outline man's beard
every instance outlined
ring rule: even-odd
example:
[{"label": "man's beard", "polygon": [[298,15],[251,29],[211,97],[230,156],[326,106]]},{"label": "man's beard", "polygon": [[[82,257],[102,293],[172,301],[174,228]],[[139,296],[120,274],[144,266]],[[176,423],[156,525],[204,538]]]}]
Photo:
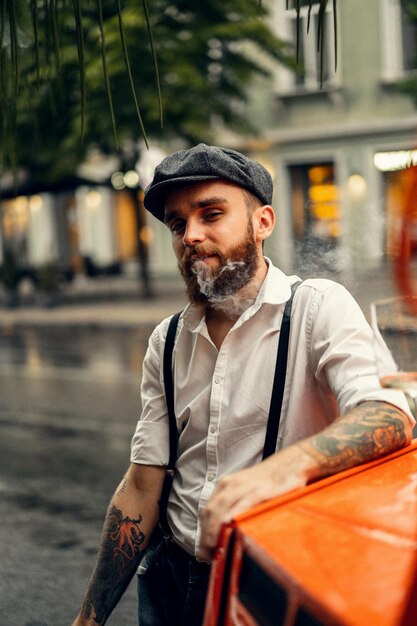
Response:
[{"label": "man's beard", "polygon": [[[178,266],[186,285],[188,299],[193,304],[219,303],[225,301],[233,296],[247,285],[255,274],[258,268],[258,257],[252,224],[249,219],[245,239],[241,242],[223,254],[217,247],[206,247],[202,244],[187,248]],[[218,267],[211,267],[203,261],[191,260],[194,255],[204,256],[215,255],[219,262]]]}]

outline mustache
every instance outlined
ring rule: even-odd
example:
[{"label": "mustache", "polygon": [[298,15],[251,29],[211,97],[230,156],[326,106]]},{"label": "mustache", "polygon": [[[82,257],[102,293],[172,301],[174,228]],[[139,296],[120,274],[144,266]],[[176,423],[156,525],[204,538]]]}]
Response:
[{"label": "mustache", "polygon": [[182,257],[182,263],[189,265],[194,259],[192,257],[199,256],[203,257],[216,255],[222,259],[223,255],[219,249],[215,247],[207,247],[203,245],[198,245],[196,246],[188,247],[186,248]]}]

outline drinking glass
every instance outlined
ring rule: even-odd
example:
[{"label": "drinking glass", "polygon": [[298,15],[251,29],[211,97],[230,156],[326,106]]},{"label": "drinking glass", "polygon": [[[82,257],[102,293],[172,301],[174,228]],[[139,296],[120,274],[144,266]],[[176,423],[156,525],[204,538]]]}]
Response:
[{"label": "drinking glass", "polygon": [[371,325],[373,330],[376,364],[380,382],[383,387],[400,389],[404,392],[414,417],[417,415],[417,296],[399,296],[383,300],[378,300],[371,303]]}]

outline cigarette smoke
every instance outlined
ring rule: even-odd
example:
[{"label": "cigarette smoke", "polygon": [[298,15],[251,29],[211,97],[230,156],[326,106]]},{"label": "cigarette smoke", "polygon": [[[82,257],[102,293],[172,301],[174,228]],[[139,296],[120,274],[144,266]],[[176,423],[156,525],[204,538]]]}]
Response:
[{"label": "cigarette smoke", "polygon": [[[206,298],[212,308],[223,311],[230,319],[238,319],[242,313],[254,303],[260,286],[258,283],[254,284],[249,284],[253,274],[253,269],[243,261],[237,261],[227,260],[218,273],[214,275],[209,267],[202,261],[196,261],[193,265],[192,270],[196,277],[201,292]],[[218,281],[218,277],[225,272],[228,272],[228,282]]]}]

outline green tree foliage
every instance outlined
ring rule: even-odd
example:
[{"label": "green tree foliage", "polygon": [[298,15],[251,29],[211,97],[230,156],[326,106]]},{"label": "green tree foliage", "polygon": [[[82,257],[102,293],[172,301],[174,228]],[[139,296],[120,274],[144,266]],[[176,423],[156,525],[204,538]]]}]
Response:
[{"label": "green tree foliage", "polygon": [[411,20],[416,21],[417,21],[417,1],[415,0],[401,0],[401,3],[403,8]]},{"label": "green tree foliage", "polygon": [[[409,73],[407,77],[400,81],[398,85],[398,89],[402,92],[407,94],[412,97],[415,103],[417,103],[417,76],[415,72]],[[401,4],[407,18],[417,29],[417,0],[402,0]]]},{"label": "green tree foliage", "polygon": [[[84,157],[88,146],[97,145],[103,152],[115,152],[116,140],[121,146],[125,139],[140,137],[142,121],[148,137],[180,137],[188,141],[210,140],[212,123],[221,120],[227,127],[246,132],[253,130],[257,124],[245,115],[246,89],[253,75],[268,74],[264,58],[294,66],[292,46],[277,39],[269,28],[266,7],[256,0],[155,1],[151,3],[150,25],[147,19],[147,4],[125,0],[3,0],[1,17],[0,108],[2,115],[2,138],[1,145],[3,169],[9,169],[16,163],[29,169],[32,179],[57,179],[73,172]],[[162,98],[163,126],[150,33],[150,27],[155,42]]]}]

